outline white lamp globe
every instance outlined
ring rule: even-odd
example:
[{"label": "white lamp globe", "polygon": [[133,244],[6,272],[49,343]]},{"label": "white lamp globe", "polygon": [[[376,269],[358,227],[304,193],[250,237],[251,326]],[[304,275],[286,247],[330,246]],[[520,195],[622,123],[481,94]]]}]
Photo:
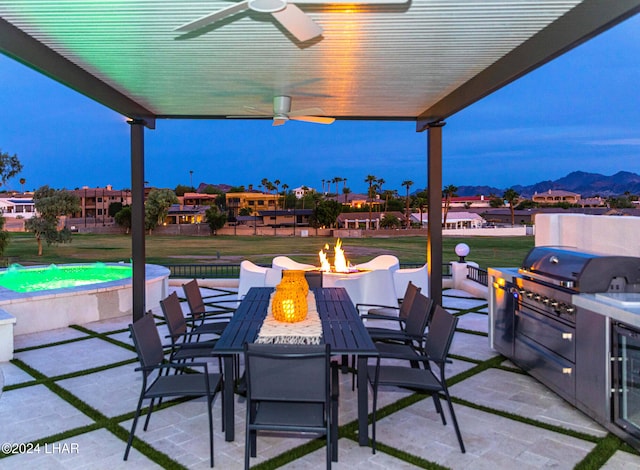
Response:
[{"label": "white lamp globe", "polygon": [[455,246],[455,252],[459,257],[459,262],[465,262],[465,257],[470,253],[470,249],[468,245],[464,243],[460,243]]}]

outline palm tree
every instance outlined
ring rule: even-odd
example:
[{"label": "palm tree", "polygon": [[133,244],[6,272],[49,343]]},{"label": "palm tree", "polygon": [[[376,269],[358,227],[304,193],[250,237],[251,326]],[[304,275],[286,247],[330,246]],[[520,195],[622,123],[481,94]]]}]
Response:
[{"label": "palm tree", "polygon": [[514,209],[515,211],[515,206],[518,203],[520,194],[512,188],[508,188],[503,194],[503,198],[509,205],[510,212],[511,216],[511,225],[513,228],[514,224],[515,214]]},{"label": "palm tree", "polygon": [[22,187],[22,192],[24,195],[24,184],[26,183],[26,179],[21,177],[19,181]]},{"label": "palm tree", "polygon": [[414,182],[410,180],[406,180],[401,183],[401,187],[402,186],[406,187],[406,227],[409,228],[410,226],[410,210],[409,208],[410,204],[409,193],[409,189],[414,183]]},{"label": "palm tree", "polygon": [[304,184],[301,188],[303,192],[302,201],[302,209],[304,209],[305,201],[305,199],[309,190],[309,188],[305,185]]},{"label": "palm tree", "polygon": [[376,176],[372,175],[367,175],[367,176],[364,181],[364,182],[368,183],[369,187],[368,191],[369,205],[369,224],[371,224],[372,212],[371,208],[374,188],[374,184],[377,180]]},{"label": "palm tree", "polygon": [[349,195],[352,191],[347,187],[343,187],[342,193],[344,194],[344,203],[345,205],[348,204],[348,193]]},{"label": "palm tree", "polygon": [[[383,189],[383,185],[387,182],[382,178],[378,178],[376,181],[377,188],[378,190],[381,194],[384,193]],[[385,212],[386,210],[386,203],[385,205]]]},{"label": "palm tree", "polygon": [[275,205],[276,213],[278,209],[278,194],[279,190],[280,180],[276,179],[273,183],[274,185],[276,197]]},{"label": "palm tree", "polygon": [[290,187],[285,183],[283,183],[282,186],[283,192],[282,190],[283,200],[283,207],[286,211],[286,205],[287,199],[286,201],[287,193],[287,189]]},{"label": "palm tree", "polygon": [[334,182],[336,186],[336,201],[338,198],[339,191],[338,187],[338,183],[343,181],[343,178],[339,177],[334,177],[332,180],[333,184]]},{"label": "palm tree", "polygon": [[457,194],[458,187],[451,185],[447,185],[442,191],[445,196],[445,204],[443,222],[443,226],[446,227],[447,217],[452,196],[456,198]]},{"label": "palm tree", "polygon": [[325,190],[324,192],[325,179],[320,180],[322,181],[322,192],[324,195]]}]

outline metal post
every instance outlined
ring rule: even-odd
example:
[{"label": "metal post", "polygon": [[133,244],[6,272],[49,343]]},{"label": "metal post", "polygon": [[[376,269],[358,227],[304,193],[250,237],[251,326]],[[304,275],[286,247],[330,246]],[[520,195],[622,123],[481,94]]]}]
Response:
[{"label": "metal post", "polygon": [[144,171],[144,120],[129,120],[131,127],[131,193],[132,197],[131,212],[132,259],[133,322],[143,317],[145,311],[145,231],[144,190],[145,186]]},{"label": "metal post", "polygon": [[427,131],[428,149],[427,162],[428,202],[427,257],[429,281],[429,295],[436,304],[442,305],[442,192],[442,128],[446,123],[439,121],[428,125]]}]

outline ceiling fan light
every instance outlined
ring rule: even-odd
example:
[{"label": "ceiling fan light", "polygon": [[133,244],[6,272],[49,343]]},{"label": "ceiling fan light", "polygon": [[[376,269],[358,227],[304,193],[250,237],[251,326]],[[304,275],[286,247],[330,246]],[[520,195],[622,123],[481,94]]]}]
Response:
[{"label": "ceiling fan light", "polygon": [[283,10],[287,5],[287,0],[249,0],[248,5],[250,9],[258,12],[267,13],[271,13]]}]

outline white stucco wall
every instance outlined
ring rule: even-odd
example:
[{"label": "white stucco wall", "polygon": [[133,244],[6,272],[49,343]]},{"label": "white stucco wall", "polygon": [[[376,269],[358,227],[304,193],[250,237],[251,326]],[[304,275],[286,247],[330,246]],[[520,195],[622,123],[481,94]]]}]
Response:
[{"label": "white stucco wall", "polygon": [[640,231],[640,217],[622,216],[599,216],[579,214],[538,214],[536,217],[535,246],[562,246],[584,251],[616,255],[640,256],[640,243],[637,236]]}]

